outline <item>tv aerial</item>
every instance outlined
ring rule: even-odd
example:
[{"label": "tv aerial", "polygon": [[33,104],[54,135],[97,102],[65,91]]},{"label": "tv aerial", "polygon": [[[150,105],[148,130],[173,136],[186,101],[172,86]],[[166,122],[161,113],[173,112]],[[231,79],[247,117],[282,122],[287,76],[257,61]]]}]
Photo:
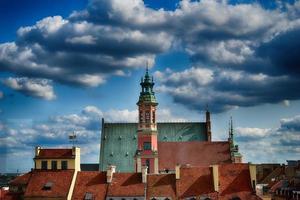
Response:
[{"label": "tv aerial", "polygon": [[69,142],[72,143],[73,147],[75,146],[75,143],[77,143],[77,136],[74,130],[73,133],[72,132],[69,136]]}]

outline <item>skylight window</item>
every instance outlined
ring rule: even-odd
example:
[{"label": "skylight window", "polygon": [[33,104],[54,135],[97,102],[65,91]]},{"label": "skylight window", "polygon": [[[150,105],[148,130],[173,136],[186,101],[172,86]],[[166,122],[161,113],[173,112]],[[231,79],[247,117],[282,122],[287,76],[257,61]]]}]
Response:
[{"label": "skylight window", "polygon": [[48,182],[44,185],[43,189],[46,190],[51,190],[53,186],[53,183],[52,182]]},{"label": "skylight window", "polygon": [[88,192],[85,194],[84,200],[93,200],[93,194]]}]

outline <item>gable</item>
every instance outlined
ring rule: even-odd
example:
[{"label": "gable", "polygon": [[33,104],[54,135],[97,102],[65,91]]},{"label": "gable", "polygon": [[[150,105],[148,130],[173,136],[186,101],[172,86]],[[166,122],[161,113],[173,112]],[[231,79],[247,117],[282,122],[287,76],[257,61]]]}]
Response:
[{"label": "gable", "polygon": [[[117,171],[126,172],[135,172],[135,166],[134,157],[136,152],[137,146],[137,123],[104,123],[102,128],[100,154],[100,170],[105,171],[108,165],[117,165]],[[178,122],[174,123],[157,123],[158,135],[158,141],[171,142],[198,141],[207,141],[206,128],[205,123],[201,122]]]}]

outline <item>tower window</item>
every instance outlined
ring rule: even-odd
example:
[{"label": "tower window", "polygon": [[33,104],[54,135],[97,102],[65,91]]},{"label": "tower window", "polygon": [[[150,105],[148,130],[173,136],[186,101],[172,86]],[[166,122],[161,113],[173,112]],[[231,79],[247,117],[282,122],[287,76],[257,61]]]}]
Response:
[{"label": "tower window", "polygon": [[153,111],[152,114],[152,123],[155,123],[155,119],[156,121],[155,116],[155,111]]},{"label": "tower window", "polygon": [[144,150],[151,150],[151,143],[149,142],[144,142],[144,145],[143,143]]},{"label": "tower window", "polygon": [[146,111],[145,114],[145,122],[148,123],[150,122],[150,111]]},{"label": "tower window", "polygon": [[147,171],[147,173],[150,173],[150,160],[148,158],[146,161]]},{"label": "tower window", "polygon": [[48,161],[42,161],[41,164],[41,169],[43,170],[47,170],[48,169],[47,162]]},{"label": "tower window", "polygon": [[141,110],[139,113],[139,119],[140,123],[143,123],[143,112]]}]

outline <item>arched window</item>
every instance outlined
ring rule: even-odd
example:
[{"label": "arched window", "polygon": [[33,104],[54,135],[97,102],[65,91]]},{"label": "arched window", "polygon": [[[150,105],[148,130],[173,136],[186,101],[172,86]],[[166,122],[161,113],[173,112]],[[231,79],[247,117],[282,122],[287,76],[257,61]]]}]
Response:
[{"label": "arched window", "polygon": [[150,199],[152,200],[157,200],[157,199],[153,197],[153,198]]},{"label": "arched window", "polygon": [[150,160],[148,158],[146,161],[147,171],[147,173],[150,173]]},{"label": "arched window", "polygon": [[165,198],[164,200],[171,200],[169,198]]},{"label": "arched window", "polygon": [[234,197],[230,200],[242,200],[238,197]]}]

